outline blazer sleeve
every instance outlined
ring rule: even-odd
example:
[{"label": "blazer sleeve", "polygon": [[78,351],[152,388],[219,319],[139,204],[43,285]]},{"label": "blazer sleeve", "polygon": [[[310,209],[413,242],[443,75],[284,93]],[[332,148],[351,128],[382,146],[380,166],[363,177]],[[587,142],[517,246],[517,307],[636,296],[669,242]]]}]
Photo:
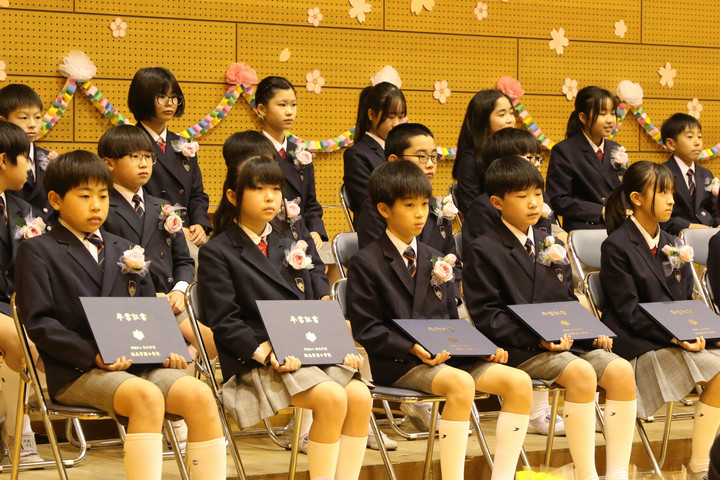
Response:
[{"label": "blazer sleeve", "polygon": [[172,258],[174,283],[181,281],[192,283],[195,279],[195,263],[189,252],[186,240],[181,232],[174,235],[171,241],[171,252]]},{"label": "blazer sleeve", "polygon": [[369,196],[367,189],[367,184],[372,171],[369,163],[357,148],[350,147],[346,149],[343,154],[344,166],[344,182],[346,189],[350,208],[356,215],[364,202]]},{"label": "blazer sleeve", "polygon": [[302,200],[304,205],[303,216],[307,227],[310,232],[317,232],[325,242],[328,238],[322,218],[323,214],[323,209],[317,199],[315,181],[314,165],[312,163],[304,167],[304,183],[309,184],[305,189],[305,198]]},{"label": "blazer sleeve", "polygon": [[454,172],[457,183],[456,198],[457,196],[457,207],[463,215],[466,215],[472,202],[476,198],[482,193],[480,185],[479,174],[476,157],[474,152],[470,150],[465,150],[455,159]]},{"label": "blazer sleeve", "polygon": [[192,178],[192,183],[189,202],[188,206],[189,224],[192,225],[198,224],[204,227],[207,232],[212,231],[212,226],[209,219],[208,208],[209,210],[209,196],[204,190],[201,170],[196,156],[193,163],[194,171]]},{"label": "blazer sleeve", "polygon": [[707,273],[714,301],[716,304],[720,303],[720,234],[716,234],[709,240],[709,247],[707,265]]},{"label": "blazer sleeve", "polygon": [[563,149],[557,147],[552,150],[546,177],[547,191],[550,197],[552,208],[557,215],[584,221],[604,223],[602,216],[603,205],[578,198],[573,193],[573,176],[577,174],[571,160]]}]

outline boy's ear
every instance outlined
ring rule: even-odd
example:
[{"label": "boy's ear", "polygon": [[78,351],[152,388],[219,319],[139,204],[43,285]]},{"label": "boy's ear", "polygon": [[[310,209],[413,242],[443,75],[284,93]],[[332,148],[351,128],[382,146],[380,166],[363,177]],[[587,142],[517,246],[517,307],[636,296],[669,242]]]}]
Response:
[{"label": "boy's ear", "polygon": [[665,145],[669,151],[670,150],[672,153],[676,148],[676,143],[675,139],[671,138],[668,138],[664,140]]},{"label": "boy's ear", "polygon": [[1,152],[0,155],[0,167],[5,168],[8,162],[8,157],[6,152]]},{"label": "boy's ear", "polygon": [[50,191],[49,193],[48,191],[48,200],[50,204],[53,208],[55,210],[59,210],[60,206],[60,202],[62,199],[59,194],[54,191]]},{"label": "boy's ear", "polygon": [[256,108],[258,114],[264,117],[267,111],[266,106],[263,104],[259,104]]},{"label": "boy's ear", "polygon": [[400,157],[394,154],[391,154],[388,158],[388,162],[396,162],[402,160]]},{"label": "boy's ear", "polygon": [[108,157],[103,157],[103,160],[108,167],[111,172],[114,170],[115,161],[112,159]]},{"label": "boy's ear", "polygon": [[237,197],[235,191],[231,189],[227,189],[225,193],[226,196],[228,200],[233,206],[237,207]]},{"label": "boy's ear", "polygon": [[502,212],[503,208],[503,199],[497,196],[493,195],[494,196],[490,196],[490,201],[493,206],[498,210]]},{"label": "boy's ear", "polygon": [[391,213],[391,207],[387,205],[387,204],[383,202],[379,202],[376,206],[377,209],[383,218],[388,219]]}]

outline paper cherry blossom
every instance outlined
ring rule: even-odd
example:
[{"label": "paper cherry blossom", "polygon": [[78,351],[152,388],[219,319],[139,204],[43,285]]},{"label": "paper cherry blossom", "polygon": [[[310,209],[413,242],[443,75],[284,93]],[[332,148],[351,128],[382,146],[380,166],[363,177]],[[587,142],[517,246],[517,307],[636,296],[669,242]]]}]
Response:
[{"label": "paper cherry blossom", "polygon": [[6,62],[2,60],[0,60],[0,81],[4,82],[7,78],[7,74],[5,70],[6,68]]},{"label": "paper cherry blossom", "polygon": [[698,98],[694,98],[687,103],[688,114],[698,119],[700,118],[701,113],[703,110],[703,105],[700,103]]},{"label": "paper cherry blossom", "polygon": [[438,100],[441,104],[445,104],[448,97],[452,94],[448,87],[448,83],[446,79],[441,81],[436,81],[434,84],[434,90],[433,95],[434,99]]},{"label": "paper cherry blossom", "polygon": [[291,56],[291,52],[288,48],[284,48],[281,52],[279,56],[279,61],[282,62],[287,62]]},{"label": "paper cherry blossom", "polygon": [[614,33],[617,37],[624,38],[628,28],[625,23],[622,19],[616,22],[615,23],[615,28]]},{"label": "paper cherry blossom", "polygon": [[562,87],[562,92],[566,97],[568,101],[572,101],[577,95],[578,91],[578,84],[577,80],[569,78],[565,78],[564,83]]},{"label": "paper cherry blossom", "polygon": [[308,8],[308,16],[307,20],[309,24],[313,25],[314,27],[318,27],[320,22],[325,18],[318,7]]},{"label": "paper cherry blossom", "polygon": [[474,13],[477,19],[479,20],[483,20],[483,19],[488,17],[488,8],[487,4],[479,1],[474,9]]},{"label": "paper cherry blossom", "polygon": [[8,8],[9,6],[9,1],[7,0],[0,0],[0,8]]},{"label": "paper cherry blossom", "polygon": [[562,55],[564,52],[564,47],[569,46],[569,40],[565,36],[565,31],[563,27],[558,29],[552,29],[551,34],[552,40],[548,43],[550,50],[555,50],[558,55]]},{"label": "paper cherry blossom", "polygon": [[306,87],[307,91],[312,92],[316,94],[320,94],[322,86],[325,84],[325,79],[321,76],[321,72],[317,69],[313,70],[314,71],[306,73]]},{"label": "paper cherry blossom", "polygon": [[349,11],[349,16],[352,18],[357,18],[359,23],[365,23],[365,14],[370,13],[371,9],[371,5],[367,4],[365,0],[349,0],[351,7]]},{"label": "paper cherry blossom", "polygon": [[661,86],[666,86],[671,89],[674,85],[674,79],[677,74],[677,70],[672,68],[670,62],[666,62],[665,66],[659,68],[658,73],[661,77],[659,81]]},{"label": "paper cherry blossom", "polygon": [[434,0],[411,0],[411,10],[415,15],[419,15],[423,8],[429,11],[433,9],[435,2]]},{"label": "paper cherry blossom", "polygon": [[120,17],[116,17],[110,24],[109,27],[111,30],[113,38],[124,38],[126,34],[127,23],[123,21]]}]

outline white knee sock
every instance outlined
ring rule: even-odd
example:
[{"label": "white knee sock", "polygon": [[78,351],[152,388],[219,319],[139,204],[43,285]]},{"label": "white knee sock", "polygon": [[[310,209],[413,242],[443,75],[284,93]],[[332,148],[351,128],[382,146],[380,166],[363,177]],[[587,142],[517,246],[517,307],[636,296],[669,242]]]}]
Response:
[{"label": "white knee sock", "polygon": [[320,478],[327,478],[331,479],[335,478],[336,471],[340,446],[340,441],[331,444],[315,442],[309,439],[307,451],[310,479],[313,480]]},{"label": "white knee sock", "polygon": [[578,480],[598,480],[597,470],[596,472],[594,455],[595,451],[595,403],[593,402],[579,404],[565,401],[564,408],[564,421],[566,434],[572,459],[574,464],[576,473],[575,478]]},{"label": "white knee sock", "polygon": [[[5,363],[0,366],[0,379],[2,382],[2,394],[5,404],[6,411],[4,428],[7,434],[14,436],[15,428],[15,424],[17,417],[17,406],[20,381],[20,377],[18,373],[10,369]],[[32,434],[29,418],[25,415],[23,421],[23,434]]]},{"label": "white knee sock", "polygon": [[500,412],[496,427],[496,444],[494,458],[494,467],[492,473],[491,480],[505,480],[514,478],[519,456],[526,434],[529,421],[529,415],[516,414],[505,412]]},{"label": "white knee sock", "polygon": [[692,451],[689,465],[690,469],[694,472],[708,471],[709,463],[710,450],[717,434],[718,428],[720,425],[720,408],[710,406],[699,401],[696,409],[693,427],[692,444]]},{"label": "white knee sock", "polygon": [[540,418],[546,416],[547,407],[549,403],[548,400],[548,391],[532,391],[532,400],[530,412],[530,418]]},{"label": "white knee sock", "polygon": [[367,437],[354,437],[341,435],[340,440],[337,468],[335,475],[335,480],[358,480],[367,445]]},{"label": "white knee sock", "polygon": [[312,424],[313,420],[313,414],[311,409],[303,409],[302,413],[300,431],[300,436],[308,434]]},{"label": "white knee sock", "polygon": [[443,480],[462,480],[464,477],[464,468],[468,438],[469,421],[460,422],[456,421],[440,420],[439,425],[440,460],[442,476]]},{"label": "white knee sock", "polygon": [[604,417],[606,442],[606,471],[605,476],[606,480],[628,480],[628,472],[637,412],[637,401],[620,401],[607,399],[605,405]]},{"label": "white knee sock", "polygon": [[222,480],[226,479],[226,466],[227,460],[225,442],[225,436],[202,442],[188,442],[186,450],[186,460],[188,467],[188,472],[192,480]]},{"label": "white knee sock", "polygon": [[124,447],[124,462],[128,480],[161,480],[162,470],[162,447],[163,435],[159,433],[139,433],[137,434],[127,434],[125,438]]}]

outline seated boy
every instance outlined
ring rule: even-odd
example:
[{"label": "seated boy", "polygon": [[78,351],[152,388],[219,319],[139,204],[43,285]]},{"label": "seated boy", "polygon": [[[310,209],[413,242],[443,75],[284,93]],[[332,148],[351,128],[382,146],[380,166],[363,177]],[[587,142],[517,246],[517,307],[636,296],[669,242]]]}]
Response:
[{"label": "seated boy", "polygon": [[28,159],[28,175],[24,186],[18,191],[14,191],[12,195],[19,197],[32,205],[35,210],[44,220],[48,220],[53,211],[48,202],[46,193],[43,188],[43,177],[49,161],[48,151],[34,144],[38,137],[40,132],[43,113],[43,104],[38,94],[29,86],[22,84],[12,84],[0,89],[0,119],[8,121],[22,128],[30,142],[30,149]]},{"label": "seated boy", "polygon": [[661,224],[662,229],[674,235],[679,235],[680,231],[687,228],[710,228],[718,225],[715,209],[715,197],[712,192],[711,182],[714,177],[712,172],[696,163],[703,146],[701,125],[698,119],[688,114],[676,113],[666,120],[661,127],[661,134],[664,144],[673,153],[665,163],[671,170],[675,179],[676,188],[674,195],[675,204],[669,221]]},{"label": "seated boy", "polygon": [[464,273],[464,289],[468,311],[476,327],[509,354],[509,364],[548,384],[557,383],[565,387],[564,425],[576,471],[576,479],[598,479],[595,467],[595,392],[597,383],[606,390],[605,431],[607,442],[607,456],[606,479],[627,479],[636,410],[636,390],[633,371],[628,362],[608,351],[612,346],[612,340],[604,336],[591,341],[573,343],[572,338],[564,336],[559,343],[550,343],[541,339],[510,312],[509,305],[578,300],[573,292],[572,273],[562,241],[555,239],[554,262],[541,255],[549,246],[548,240],[551,236],[535,227],[542,209],[544,180],[538,169],[523,157],[506,157],[494,161],[488,169],[485,178],[485,189],[492,203],[501,213],[501,218],[492,230],[478,237],[467,246]]},{"label": "seated boy", "polygon": [[135,366],[123,356],[107,366],[102,360],[79,298],[107,296],[123,297],[155,295],[150,276],[121,271],[123,253],[134,245],[101,229],[108,212],[108,193],[112,185],[112,175],[102,160],[93,153],[79,150],[61,155],[48,166],[44,181],[51,206],[60,213],[58,224],[47,234],[22,243],[18,250],[17,262],[27,267],[17,271],[16,279],[18,308],[30,338],[35,342],[45,366],[49,395],[62,404],[88,406],[104,410],[114,417],[129,418],[124,447],[125,470],[129,479],[160,479],[162,468],[162,426],[165,413],[183,416],[189,427],[187,458],[191,477],[195,479],[224,479],[226,459],[225,446],[215,400],[208,386],[183,372],[186,364],[183,358],[173,353],[159,366]]},{"label": "seated boy", "polygon": [[443,254],[417,240],[426,223],[432,189],[429,180],[422,170],[408,160],[382,164],[370,176],[368,186],[370,198],[386,221],[387,229],[377,240],[361,250],[352,258],[348,272],[347,295],[348,311],[355,339],[367,350],[374,381],[379,384],[413,389],[445,396],[447,400],[439,424],[442,478],[463,479],[470,410],[476,390],[503,396],[504,401],[497,425],[497,444],[492,479],[513,478],[519,454],[527,428],[532,384],[527,374],[500,364],[506,362],[506,352],[500,349],[487,361],[479,359],[461,360],[451,359],[445,350],[434,357],[400,330],[391,319],[409,319],[458,318],[453,278],[433,277],[433,257],[444,258]]}]

